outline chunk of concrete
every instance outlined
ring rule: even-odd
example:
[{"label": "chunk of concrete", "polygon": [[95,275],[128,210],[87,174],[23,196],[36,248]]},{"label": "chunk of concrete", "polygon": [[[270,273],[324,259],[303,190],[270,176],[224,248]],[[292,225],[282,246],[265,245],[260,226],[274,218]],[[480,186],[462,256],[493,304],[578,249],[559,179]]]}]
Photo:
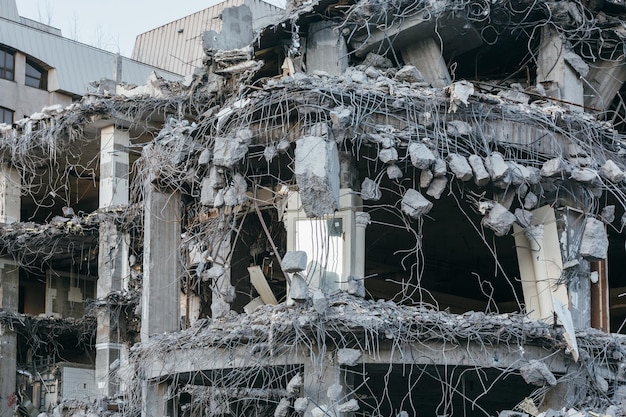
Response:
[{"label": "chunk of concrete", "polygon": [[351,274],[348,278],[348,285],[347,292],[352,295],[360,297],[365,297],[365,291],[364,278],[360,277],[356,277]]},{"label": "chunk of concrete", "polygon": [[321,289],[316,289],[313,294],[312,300],[313,302],[313,306],[317,313],[321,315],[325,314],[328,308],[328,301],[326,297]]},{"label": "chunk of concrete", "polygon": [[289,290],[289,297],[295,301],[303,302],[307,300],[308,296],[308,285],[303,277],[298,273],[294,273],[291,279]]},{"label": "chunk of concrete", "polygon": [[339,155],[336,143],[317,136],[304,136],[296,141],[295,160],[295,168],[296,182],[299,188],[303,208],[308,217],[319,217],[333,213],[339,206]]},{"label": "chunk of concrete", "polygon": [[367,55],[362,64],[366,66],[371,66],[382,69],[388,69],[394,66],[391,60],[381,55],[371,52],[367,54]]},{"label": "chunk of concrete", "polygon": [[302,397],[298,398],[294,401],[294,411],[295,411],[300,414],[304,414],[306,411],[308,407],[308,398]]},{"label": "chunk of concrete", "polygon": [[420,188],[425,188],[429,187],[434,177],[433,173],[428,169],[422,169],[420,175],[420,179],[419,184],[420,182]]},{"label": "chunk of concrete", "polygon": [[386,170],[388,178],[392,180],[394,180],[399,179],[403,177],[403,173],[401,169],[395,164],[391,164],[387,166],[387,170]]},{"label": "chunk of concrete", "polygon": [[348,348],[337,349],[337,360],[339,365],[350,366],[356,366],[359,362],[362,356],[362,352],[360,350]]},{"label": "chunk of concrete", "polygon": [[202,205],[215,205],[215,201],[217,196],[217,191],[225,186],[224,176],[215,165],[210,167],[209,171],[209,175],[202,180],[201,185],[201,192],[200,201]]},{"label": "chunk of concrete", "polygon": [[278,151],[275,146],[271,145],[269,145],[264,148],[263,154],[264,158],[267,162],[271,162],[278,154]]},{"label": "chunk of concrete", "polygon": [[542,165],[541,172],[541,176],[546,178],[559,177],[563,176],[566,170],[565,163],[561,158],[554,158],[547,161]]},{"label": "chunk of concrete", "polygon": [[289,273],[300,272],[304,271],[307,266],[307,253],[303,251],[287,251],[282,260],[282,270]]},{"label": "chunk of concrete", "polygon": [[445,160],[443,159],[436,159],[433,165],[432,171],[435,178],[436,177],[442,177],[446,175],[447,173],[447,164]]},{"label": "chunk of concrete", "polygon": [[351,124],[353,112],[352,108],[342,106],[338,106],[329,112],[330,119],[333,127],[336,128],[340,127],[341,128],[346,128]]},{"label": "chunk of concrete", "polygon": [[602,221],[608,224],[612,223],[615,219],[615,206],[613,205],[606,205],[602,210],[600,216]]},{"label": "chunk of concrete", "polygon": [[591,217],[588,217],[586,221],[582,239],[580,246],[579,252],[581,256],[590,261],[595,261],[602,260],[607,258],[608,248],[609,243],[604,223],[601,221]]},{"label": "chunk of concrete", "polygon": [[286,398],[281,398],[281,399],[274,412],[274,417],[287,417],[290,407],[291,409],[290,401]]},{"label": "chunk of concrete", "polygon": [[198,165],[203,167],[208,165],[211,161],[213,156],[213,154],[210,148],[205,148],[200,154],[198,158]]},{"label": "chunk of concrete", "polygon": [[475,184],[480,187],[482,187],[489,183],[490,179],[490,176],[484,165],[482,158],[480,156],[473,154],[468,157],[468,161],[472,169]]},{"label": "chunk of concrete", "polygon": [[355,399],[350,399],[350,400],[337,406],[337,411],[342,413],[353,412],[358,411],[359,409],[358,401]]},{"label": "chunk of concrete", "polygon": [[328,387],[327,392],[327,396],[330,400],[334,402],[338,400],[343,394],[343,388],[341,384],[337,382]]},{"label": "chunk of concrete", "polygon": [[379,155],[378,156],[381,161],[382,162],[388,164],[392,164],[398,161],[398,153],[396,149],[394,148],[384,148],[379,151]]},{"label": "chunk of concrete", "polygon": [[525,182],[525,177],[527,176],[526,171],[526,167],[513,161],[506,162],[509,166],[509,175],[510,183],[515,186],[519,186]]},{"label": "chunk of concrete", "polygon": [[538,198],[534,193],[530,192],[528,193],[527,193],[524,199],[524,207],[526,210],[530,210],[536,207],[538,203]]},{"label": "chunk of concrete", "polygon": [[465,157],[455,153],[453,153],[448,155],[447,159],[450,170],[456,177],[462,181],[469,181],[473,176],[472,168]]},{"label": "chunk of concrete", "polygon": [[411,162],[416,168],[421,169],[428,169],[435,162],[436,158],[433,152],[425,145],[421,143],[411,143],[408,147],[408,152],[410,156]]},{"label": "chunk of concrete", "polygon": [[303,378],[300,372],[298,372],[295,376],[291,378],[287,385],[287,391],[289,395],[293,396],[298,395],[303,385]]},{"label": "chunk of concrete", "polygon": [[607,160],[601,168],[600,171],[601,176],[605,178],[614,183],[618,183],[624,180],[625,175],[623,171],[619,167],[616,163],[611,160]]},{"label": "chunk of concrete", "polygon": [[361,196],[363,200],[378,201],[382,196],[378,183],[366,177],[363,181],[361,185]]},{"label": "chunk of concrete", "polygon": [[482,218],[481,224],[495,232],[495,236],[504,236],[509,232],[510,228],[516,220],[515,215],[507,210],[505,207],[498,203],[494,203],[493,207],[483,219]]},{"label": "chunk of concrete", "polygon": [[454,138],[465,137],[469,137],[472,133],[472,127],[469,123],[459,120],[451,120],[446,125],[446,131],[448,135]]},{"label": "chunk of concrete", "polygon": [[226,137],[220,136],[216,137],[213,150],[213,163],[218,166],[229,168],[233,168],[238,163],[243,160],[246,155],[253,136],[251,130],[247,128],[238,130],[235,134],[235,137]]},{"label": "chunk of concrete", "polygon": [[415,67],[411,65],[406,65],[396,72],[395,79],[400,82],[417,83],[421,83],[426,81],[420,71]]},{"label": "chunk of concrete", "polygon": [[510,170],[509,166],[505,161],[502,155],[498,152],[494,152],[485,158],[485,166],[490,176],[492,181],[501,181],[505,179],[508,175]]},{"label": "chunk of concrete", "polygon": [[436,199],[439,199],[445,190],[447,185],[447,177],[443,176],[444,177],[435,177],[431,183],[426,193],[428,195]]},{"label": "chunk of concrete", "polygon": [[593,169],[589,168],[574,168],[572,170],[570,178],[578,182],[586,184],[592,183],[598,176],[598,172]]},{"label": "chunk of concrete", "polygon": [[532,212],[522,209],[518,208],[516,209],[515,210],[515,216],[517,220],[518,224],[524,228],[529,227],[532,225],[533,216]]},{"label": "chunk of concrete", "polygon": [[428,200],[420,193],[413,189],[408,189],[404,195],[401,202],[401,208],[403,212],[413,218],[417,218],[423,215],[428,213],[432,208],[433,204]]},{"label": "chunk of concrete", "polygon": [[520,373],[526,383],[538,386],[544,386],[547,384],[552,386],[556,385],[557,382],[555,377],[545,364],[543,362],[536,360],[530,360],[528,364],[526,364],[520,368]]}]

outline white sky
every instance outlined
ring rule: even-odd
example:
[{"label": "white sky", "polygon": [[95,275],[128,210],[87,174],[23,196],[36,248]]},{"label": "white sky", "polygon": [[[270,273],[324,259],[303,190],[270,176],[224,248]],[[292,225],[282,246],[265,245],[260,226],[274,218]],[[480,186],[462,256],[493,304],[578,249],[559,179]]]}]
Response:
[{"label": "white sky", "polygon": [[[86,0],[17,0],[19,15],[48,24],[62,30],[63,36],[113,52],[118,52],[130,58],[136,35],[216,4],[220,0],[110,0],[106,1]],[[275,4],[281,0],[270,1]]]}]

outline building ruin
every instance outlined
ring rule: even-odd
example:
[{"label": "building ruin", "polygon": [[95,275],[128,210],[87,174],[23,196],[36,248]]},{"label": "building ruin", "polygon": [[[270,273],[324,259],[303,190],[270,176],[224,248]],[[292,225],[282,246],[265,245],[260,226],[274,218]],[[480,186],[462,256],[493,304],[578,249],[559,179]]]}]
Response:
[{"label": "building ruin", "polygon": [[[465,416],[616,416],[624,413],[626,391],[623,293],[626,151],[623,96],[624,6],[620,1],[359,1],[292,2],[277,22],[263,29],[252,44],[218,48],[230,34],[226,21],[221,32],[205,38],[205,67],[182,84],[152,77],[147,86],[96,92],[65,108],[47,108],[34,116],[0,127],[2,268],[0,278],[0,415],[48,413],[52,415],[233,416]],[[94,368],[94,389],[86,394],[88,383],[60,385],[58,374]],[[48,395],[64,399],[46,410]]]}]

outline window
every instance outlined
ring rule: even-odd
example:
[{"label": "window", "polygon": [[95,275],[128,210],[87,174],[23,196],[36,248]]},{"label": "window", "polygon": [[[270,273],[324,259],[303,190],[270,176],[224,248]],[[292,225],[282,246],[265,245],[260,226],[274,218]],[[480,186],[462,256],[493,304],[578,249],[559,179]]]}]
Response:
[{"label": "window", "polygon": [[0,78],[1,78],[13,81],[14,79],[14,73],[15,63],[14,52],[0,48]]},{"label": "window", "polygon": [[40,89],[47,89],[47,71],[39,65],[35,63],[29,59],[26,59],[25,85]]},{"label": "window", "polygon": [[0,124],[2,123],[11,124],[13,123],[13,119],[14,113],[12,110],[2,107],[0,107]]}]

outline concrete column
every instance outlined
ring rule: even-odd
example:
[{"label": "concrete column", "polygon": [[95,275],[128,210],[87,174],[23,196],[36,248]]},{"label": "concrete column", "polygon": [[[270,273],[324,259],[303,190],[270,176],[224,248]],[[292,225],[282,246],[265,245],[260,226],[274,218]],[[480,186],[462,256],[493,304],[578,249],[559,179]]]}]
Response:
[{"label": "concrete column", "polygon": [[353,263],[353,270],[354,276],[360,279],[365,277],[365,255],[366,243],[365,245],[366,228],[370,221],[370,214],[363,212],[355,212],[355,223],[356,227],[355,242],[355,255]]},{"label": "concrete column", "polygon": [[432,38],[428,38],[413,42],[408,46],[401,50],[401,54],[405,64],[409,64],[415,66],[422,74],[425,80],[430,83],[433,87],[442,88],[451,84],[451,78],[443,57],[439,42]]},{"label": "concrete column", "polygon": [[[180,261],[179,257],[181,228],[181,198],[178,192],[169,193],[158,191],[148,182],[144,204],[144,242],[141,341],[145,342],[153,335],[179,331],[179,310],[180,290]],[[167,384],[154,381],[144,381],[142,387],[142,416],[166,416]]]},{"label": "concrete column", "polygon": [[[17,348],[17,334],[7,326],[0,324],[0,416],[13,415],[13,409],[12,402],[15,398],[16,384],[16,376],[17,368],[16,364]],[[19,270],[15,264],[4,259],[0,259],[0,310],[13,313],[17,313],[18,307]]]},{"label": "concrete column", "polygon": [[341,75],[348,68],[348,54],[346,42],[341,33],[333,22],[324,21],[314,23],[309,26],[307,42],[306,61],[307,72],[311,74],[317,70],[326,72],[332,75]]},{"label": "concrete column", "polygon": [[608,110],[615,96],[626,80],[626,64],[621,61],[612,62],[599,60],[590,65],[589,69],[589,73],[586,78],[587,82],[584,86],[585,96],[585,105],[589,107],[604,111]]},{"label": "concrete column", "polygon": [[308,401],[308,406],[304,416],[323,415],[339,417],[350,417],[354,412],[341,412],[341,405],[344,404],[352,398],[352,385],[350,382],[350,377],[340,366],[335,359],[335,352],[327,352],[322,356],[316,355],[304,364],[304,374],[303,395]]},{"label": "concrete column", "polygon": [[231,241],[231,232],[228,223],[224,220],[218,229],[214,240],[212,254],[214,269],[221,269],[223,272],[217,276],[209,277],[213,279],[212,286],[212,299],[211,306],[212,318],[221,318],[227,316],[230,311],[231,304],[234,300],[235,290],[231,283],[231,269],[230,265]]},{"label": "concrete column", "polygon": [[[540,83],[554,83],[554,86],[544,86],[548,95],[565,101],[571,103],[582,105],[584,101],[583,83],[579,75],[566,61],[566,44],[561,35],[549,26],[542,27],[541,40],[537,61],[537,81]],[[569,106],[571,110],[579,111],[583,111],[583,108],[579,106]]]},{"label": "concrete column", "polygon": [[128,131],[117,128],[112,125],[101,129],[100,156],[100,182],[99,207],[101,208],[128,204],[129,199],[128,195],[129,185],[128,177],[129,169],[129,159],[128,148],[130,144]]},{"label": "concrete column", "polygon": [[6,165],[0,165],[0,223],[11,223],[20,221],[21,199],[21,178],[20,174],[17,170]]},{"label": "concrete column", "polygon": [[[109,126],[101,129],[100,160],[99,206],[102,210],[112,206],[127,205],[129,200],[128,180],[129,172],[129,157],[128,153],[129,135],[127,131],[119,129],[114,126]],[[127,280],[130,274],[128,261],[129,251],[129,236],[118,229],[113,220],[105,220],[100,224],[99,239],[98,277],[96,295],[99,299],[106,297],[109,293],[122,291],[126,286]],[[116,322],[112,320],[111,311],[105,308],[100,308],[97,317],[96,352],[96,366],[95,375],[98,391],[101,395],[112,397],[119,389],[119,379],[112,374],[110,368],[114,361],[123,362],[125,355],[123,355],[124,348]]]}]

